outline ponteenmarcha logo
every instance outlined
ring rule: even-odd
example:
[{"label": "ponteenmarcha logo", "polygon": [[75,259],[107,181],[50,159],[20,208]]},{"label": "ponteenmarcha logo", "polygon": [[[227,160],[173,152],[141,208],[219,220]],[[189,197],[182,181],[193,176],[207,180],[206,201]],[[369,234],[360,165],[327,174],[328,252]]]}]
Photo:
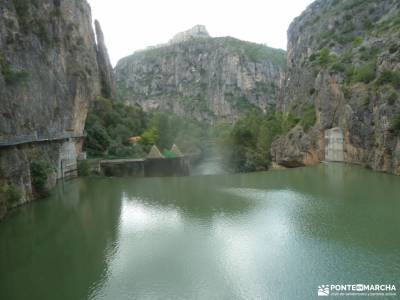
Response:
[{"label": "ponteenmarcha logo", "polygon": [[322,285],[318,286],[318,296],[329,296],[329,291],[330,293],[329,286],[330,285]]},{"label": "ponteenmarcha logo", "polygon": [[391,296],[397,296],[396,286],[393,284],[333,284],[329,285],[318,285],[318,296],[378,296],[382,296],[386,297]]}]

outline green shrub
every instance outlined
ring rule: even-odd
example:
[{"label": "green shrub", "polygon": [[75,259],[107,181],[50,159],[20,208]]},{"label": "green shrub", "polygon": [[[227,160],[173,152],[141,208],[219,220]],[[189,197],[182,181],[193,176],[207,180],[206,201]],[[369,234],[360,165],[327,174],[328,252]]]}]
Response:
[{"label": "green shrub", "polygon": [[376,83],[379,86],[386,84],[391,84],[395,87],[400,87],[400,72],[398,71],[394,71],[386,70],[377,78]]},{"label": "green shrub", "polygon": [[336,62],[338,63],[334,63],[331,67],[331,71],[332,70],[339,73],[344,73],[346,70],[346,65],[342,64],[344,63]]},{"label": "green shrub", "polygon": [[265,45],[244,41],[239,40],[231,37],[225,37],[219,39],[224,45],[228,47],[237,52],[243,53],[248,56],[251,61],[256,62],[266,60],[282,65],[286,65],[286,56],[285,51],[278,49],[271,48]]},{"label": "green shrub", "polygon": [[373,28],[373,24],[369,19],[365,19],[364,21],[363,19],[363,25],[366,30],[371,30]]},{"label": "green shrub", "polygon": [[23,31],[27,31],[29,29],[30,13],[29,7],[30,5],[30,1],[24,0],[12,0],[13,3],[17,14],[18,21]]},{"label": "green shrub", "polygon": [[17,84],[24,81],[29,77],[29,73],[28,73],[24,71],[13,71],[9,70],[5,72],[2,72],[3,75],[7,84],[12,85]]},{"label": "green shrub", "polygon": [[107,153],[109,157],[128,158],[134,157],[135,153],[134,149],[132,145],[124,145],[120,143],[117,141],[113,141],[110,146]]},{"label": "green shrub", "polygon": [[315,106],[311,105],[304,109],[303,116],[303,117],[300,122],[304,129],[306,131],[314,125],[316,121],[316,111]]},{"label": "green shrub", "polygon": [[397,44],[392,44],[389,48],[389,53],[393,54],[393,53],[397,52],[397,51],[399,47]]},{"label": "green shrub", "polygon": [[148,128],[141,136],[142,139],[141,142],[142,143],[146,145],[155,145],[158,139],[158,132],[156,128],[152,127],[150,128]]},{"label": "green shrub", "polygon": [[285,134],[299,122],[299,119],[290,113],[286,115],[279,113],[272,113],[266,116],[259,112],[254,111],[250,113],[243,118],[237,121],[229,133],[224,134],[220,143],[223,146],[225,155],[224,154],[225,163],[234,170],[240,172],[263,170],[268,169],[271,160],[270,153],[271,146],[274,140],[281,134]]},{"label": "green shrub", "polygon": [[88,161],[89,160],[80,160],[82,161],[78,161],[78,175],[83,177],[86,176],[90,175],[90,165]]},{"label": "green shrub", "polygon": [[21,199],[22,195],[21,189],[16,185],[12,183],[8,184],[3,185],[0,191],[0,195],[3,194],[6,200],[8,206],[12,206],[17,203]]},{"label": "green shrub", "polygon": [[93,155],[95,156],[104,154],[107,150],[110,145],[111,141],[111,139],[108,134],[106,130],[101,124],[96,122],[92,125],[88,125],[88,121],[86,127],[87,134],[87,138],[85,142],[85,147],[89,154]]},{"label": "green shrub", "polygon": [[[166,113],[144,113],[141,109],[124,105],[124,104],[104,98],[100,98],[93,102],[89,111],[86,123],[86,131],[88,135],[84,147],[90,157],[129,158],[136,158],[143,157],[150,147],[155,144],[161,148],[170,148],[175,142],[184,153],[185,152],[201,147],[203,137],[207,135],[204,125],[192,120]],[[139,136],[141,137],[140,142],[134,145],[130,145],[129,138]],[[192,105],[199,103],[198,99],[196,103],[188,103]]]},{"label": "green shrub", "polygon": [[376,60],[376,55],[378,51],[377,49],[371,48],[363,48],[363,47],[359,49],[360,55],[360,59],[364,61],[371,61]]},{"label": "green shrub", "polygon": [[351,49],[349,49],[345,51],[340,58],[340,62],[344,64],[350,64],[352,62],[353,54]]},{"label": "green shrub", "polygon": [[353,48],[355,48],[359,46],[363,43],[363,38],[359,36],[355,38],[352,43]]},{"label": "green shrub", "polygon": [[54,8],[50,13],[50,16],[56,18],[60,18],[62,17],[62,13],[60,8],[58,7]]},{"label": "green shrub", "polygon": [[398,97],[396,93],[394,91],[388,98],[388,104],[390,105],[394,105]]},{"label": "green shrub", "polygon": [[48,195],[48,190],[46,186],[48,178],[52,170],[52,168],[49,162],[41,160],[36,160],[31,162],[30,166],[31,178],[32,184],[37,194],[41,196],[44,196]]},{"label": "green shrub", "polygon": [[318,54],[314,53],[312,53],[309,58],[310,63],[311,62],[315,61],[318,56]]},{"label": "green shrub", "polygon": [[325,48],[323,48],[319,53],[319,59],[318,61],[319,65],[324,66],[326,66],[330,61],[330,53],[329,49]]},{"label": "green shrub", "polygon": [[13,71],[3,56],[1,52],[0,53],[0,72],[3,76],[5,80],[6,84],[12,85],[24,81],[29,75],[27,72],[23,71]]},{"label": "green shrub", "polygon": [[400,135],[400,114],[398,114],[395,118],[392,123],[392,129],[396,135]]},{"label": "green shrub", "polygon": [[282,133],[286,133],[287,132],[294,127],[299,123],[300,119],[293,114],[294,113],[289,112],[286,116],[282,118],[281,122],[282,126]]},{"label": "green shrub", "polygon": [[361,82],[368,83],[374,80],[376,75],[376,65],[375,60],[371,62],[367,63],[360,67],[355,69],[353,75],[353,80],[357,82]]}]

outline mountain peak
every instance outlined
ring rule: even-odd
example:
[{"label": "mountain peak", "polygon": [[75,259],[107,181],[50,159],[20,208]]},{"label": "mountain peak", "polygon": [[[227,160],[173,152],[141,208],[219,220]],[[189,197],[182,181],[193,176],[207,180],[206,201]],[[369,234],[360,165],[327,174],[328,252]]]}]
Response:
[{"label": "mountain peak", "polygon": [[209,33],[204,25],[195,25],[195,26],[188,30],[179,33],[174,36],[169,42],[169,44],[173,44],[183,42],[191,39],[202,38],[206,38],[210,37]]}]

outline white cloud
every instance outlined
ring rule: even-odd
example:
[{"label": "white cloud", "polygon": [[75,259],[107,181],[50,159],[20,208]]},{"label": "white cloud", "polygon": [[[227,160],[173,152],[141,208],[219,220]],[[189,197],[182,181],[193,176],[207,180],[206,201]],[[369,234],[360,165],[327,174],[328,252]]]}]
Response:
[{"label": "white cloud", "polygon": [[259,43],[265,43],[272,47],[286,49],[286,32],[291,21],[303,11],[313,0],[203,0],[199,1],[187,0],[115,0],[111,1],[97,0],[87,0],[91,4],[93,18],[99,20],[102,26],[109,52],[113,65],[121,58],[130,54],[137,50],[145,48],[149,46],[167,42],[174,34],[188,29],[197,24],[204,24],[212,36],[231,36],[241,39]]}]

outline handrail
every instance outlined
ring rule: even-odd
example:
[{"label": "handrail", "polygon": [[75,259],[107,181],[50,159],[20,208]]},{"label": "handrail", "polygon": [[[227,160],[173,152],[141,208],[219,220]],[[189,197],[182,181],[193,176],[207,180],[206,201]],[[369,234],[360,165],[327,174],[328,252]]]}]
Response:
[{"label": "handrail", "polygon": [[35,143],[49,141],[64,140],[72,138],[82,138],[88,136],[85,132],[81,134],[76,134],[68,132],[66,132],[56,133],[55,135],[47,134],[39,134],[35,131],[34,133],[26,135],[21,135],[6,139],[2,139],[0,136],[0,147],[3,147],[14,146],[22,144]]}]

